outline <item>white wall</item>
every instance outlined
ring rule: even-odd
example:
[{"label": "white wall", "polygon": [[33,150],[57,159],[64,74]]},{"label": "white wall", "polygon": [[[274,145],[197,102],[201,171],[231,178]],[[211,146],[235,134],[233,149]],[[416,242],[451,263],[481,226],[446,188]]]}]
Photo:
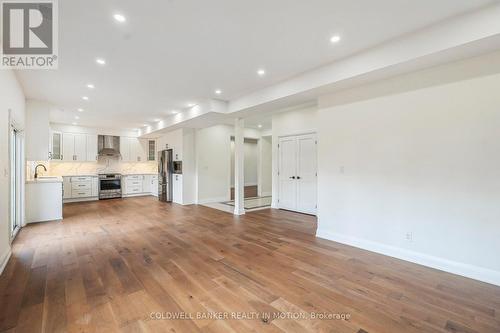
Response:
[{"label": "white wall", "polygon": [[218,125],[207,128],[196,130],[196,137],[197,191],[197,202],[202,203],[229,200],[230,176],[230,138],[234,131],[233,126],[223,125]]},{"label": "white wall", "polygon": [[[348,104],[322,108],[318,115],[319,132],[318,195],[318,236],[331,239],[500,285],[500,261],[494,255],[500,252],[500,93],[500,74],[485,76],[388,95],[390,91],[431,74],[426,72],[384,82],[363,89],[361,94],[347,92],[342,95],[332,95],[324,100],[334,105],[345,99]],[[385,92],[385,96],[352,102],[352,97],[370,96],[371,92]],[[436,79],[446,73],[439,68],[431,70]],[[453,71],[446,68],[447,74],[467,69],[459,63]],[[405,240],[408,233],[412,234],[412,240]]]},{"label": "white wall", "polygon": [[[224,125],[218,125],[210,127],[196,130],[195,148],[196,152],[197,188],[197,203],[217,202],[229,200],[230,194],[231,178],[231,136],[234,136],[234,126]],[[244,131],[244,138],[256,139],[260,139],[260,131],[255,129],[248,129],[247,127]]]},{"label": "white wall", "polygon": [[[10,254],[10,228],[9,224],[10,178],[9,173],[10,165],[9,144],[10,122],[19,130],[24,130],[25,124],[25,98],[22,89],[17,80],[14,73],[9,70],[0,70],[0,268],[2,271]],[[9,121],[9,113],[11,118]]]},{"label": "white wall", "polygon": [[26,100],[26,130],[25,143],[26,159],[29,161],[49,161],[49,150],[50,130],[49,126],[51,105],[45,102],[33,100]]},{"label": "white wall", "polygon": [[278,191],[279,187],[278,174],[278,143],[280,137],[294,135],[312,133],[316,133],[318,129],[317,121],[318,114],[316,106],[301,108],[281,113],[274,114],[272,118],[272,207],[277,207]]}]

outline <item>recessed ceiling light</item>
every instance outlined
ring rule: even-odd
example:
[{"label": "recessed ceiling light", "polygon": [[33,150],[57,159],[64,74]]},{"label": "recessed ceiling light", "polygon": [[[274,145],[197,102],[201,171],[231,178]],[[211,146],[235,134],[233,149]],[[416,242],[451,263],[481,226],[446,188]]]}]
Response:
[{"label": "recessed ceiling light", "polygon": [[261,128],[264,127],[260,124],[258,124],[258,128]]},{"label": "recessed ceiling light", "polygon": [[87,87],[90,89],[94,89],[95,88],[94,84],[89,83],[88,85],[87,83]]},{"label": "recessed ceiling light", "polygon": [[194,103],[189,103],[186,105],[190,108],[194,107],[196,104]]},{"label": "recessed ceiling light", "polygon": [[75,116],[76,121],[77,120],[81,118],[79,116]]},{"label": "recessed ceiling light", "polygon": [[83,96],[82,99],[88,101],[89,99],[89,97],[85,96]]},{"label": "recessed ceiling light", "polygon": [[97,64],[101,65],[105,65],[106,63],[105,59],[101,58],[97,58],[96,61]]},{"label": "recessed ceiling light", "polygon": [[220,89],[216,89],[218,90],[215,90],[215,94],[219,95],[223,93],[222,92]]},{"label": "recessed ceiling light", "polygon": [[260,76],[264,76],[266,73],[267,72],[263,69],[259,69],[257,72],[258,75]]},{"label": "recessed ceiling light", "polygon": [[122,14],[114,14],[113,17],[116,21],[122,23],[126,21],[125,15],[124,17]]},{"label": "recessed ceiling light", "polygon": [[161,120],[162,119],[157,119],[159,118],[153,120],[156,122],[160,122]]},{"label": "recessed ceiling light", "polygon": [[336,43],[340,41],[341,39],[342,38],[338,35],[335,35],[331,37],[330,40],[331,43]]},{"label": "recessed ceiling light", "polygon": [[176,110],[172,110],[171,113],[173,114],[177,114],[180,112]]},{"label": "recessed ceiling light", "polygon": [[80,108],[78,108],[77,111],[80,112],[84,112],[84,109]]},{"label": "recessed ceiling light", "polygon": [[75,122],[73,122],[72,125],[76,126],[78,124]]},{"label": "recessed ceiling light", "polygon": [[143,124],[144,127],[149,126],[148,124]]}]

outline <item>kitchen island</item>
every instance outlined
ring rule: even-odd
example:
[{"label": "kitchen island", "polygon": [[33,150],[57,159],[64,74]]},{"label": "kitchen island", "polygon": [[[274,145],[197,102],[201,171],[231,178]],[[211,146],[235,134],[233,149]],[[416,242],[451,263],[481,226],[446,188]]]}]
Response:
[{"label": "kitchen island", "polygon": [[63,211],[62,207],[63,203],[63,181],[62,177],[39,177],[39,178],[26,181],[26,223],[30,223],[52,221],[63,220]]}]

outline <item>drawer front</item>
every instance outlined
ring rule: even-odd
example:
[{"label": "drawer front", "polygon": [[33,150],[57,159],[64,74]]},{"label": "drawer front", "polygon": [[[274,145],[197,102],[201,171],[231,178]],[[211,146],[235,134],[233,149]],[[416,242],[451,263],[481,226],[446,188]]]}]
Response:
[{"label": "drawer front", "polygon": [[142,185],[142,180],[139,180],[127,179],[126,183],[127,187],[139,186]]},{"label": "drawer front", "polygon": [[92,187],[92,183],[90,182],[72,182],[72,190],[82,190],[91,189]]},{"label": "drawer front", "polygon": [[143,175],[128,175],[127,177],[126,175],[127,181],[130,180],[141,180],[143,179]]},{"label": "drawer front", "polygon": [[71,180],[72,184],[74,182],[91,182],[93,177],[83,176],[79,177],[71,177]]},{"label": "drawer front", "polygon": [[80,198],[91,197],[92,192],[90,188],[88,189],[72,189],[72,198]]},{"label": "drawer front", "polygon": [[143,189],[141,185],[137,185],[133,186],[127,186],[127,194],[131,194],[142,193],[143,191]]}]

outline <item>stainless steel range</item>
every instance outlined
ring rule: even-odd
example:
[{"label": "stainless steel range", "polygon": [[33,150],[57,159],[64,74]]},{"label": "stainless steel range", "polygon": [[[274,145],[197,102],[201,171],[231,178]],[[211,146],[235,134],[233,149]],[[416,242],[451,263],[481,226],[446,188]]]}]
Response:
[{"label": "stainless steel range", "polygon": [[122,197],[121,174],[112,173],[114,174],[99,174],[99,199],[101,200],[105,199],[120,198]]}]

